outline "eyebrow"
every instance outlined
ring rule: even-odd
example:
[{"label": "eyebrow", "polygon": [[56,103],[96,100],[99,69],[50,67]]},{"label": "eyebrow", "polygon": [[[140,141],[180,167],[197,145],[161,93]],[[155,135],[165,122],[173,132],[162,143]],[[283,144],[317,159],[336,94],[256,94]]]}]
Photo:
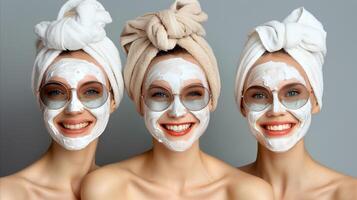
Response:
[{"label": "eyebrow", "polygon": [[[69,84],[65,78],[58,76],[53,76],[47,81],[45,81],[43,85],[51,83],[59,83],[64,85],[69,88],[71,88],[70,84]],[[102,83],[94,76],[92,75],[87,75],[77,83],[77,86],[80,86],[87,82],[92,82],[94,81]]]},{"label": "eyebrow", "polygon": [[85,75],[84,78],[79,81],[77,85],[79,85],[79,86],[87,82],[91,82],[93,81],[100,82],[102,84],[108,85],[107,84],[106,80],[105,79],[105,83],[103,83],[98,80],[98,78],[93,75]]},{"label": "eyebrow", "polygon": [[[199,86],[204,87],[201,81],[197,79],[194,79],[196,80],[187,84],[186,83],[182,86],[184,87],[191,86]],[[190,79],[189,81],[191,81]]]},{"label": "eyebrow", "polygon": [[163,88],[171,92],[171,88],[166,86],[167,85],[161,85],[153,83],[151,84],[150,85],[148,89],[157,88]]},{"label": "eyebrow", "polygon": [[51,84],[51,83],[62,84],[66,86],[67,87],[69,87],[69,85],[67,81],[65,81],[67,80],[63,78],[58,76],[53,76],[55,77],[51,77],[49,80],[45,81],[44,81],[42,85]]},{"label": "eyebrow", "polygon": [[[293,78],[294,79],[291,79],[280,81],[278,86],[278,90],[279,90],[284,87],[288,85],[302,85],[307,88],[307,85],[306,85],[298,80],[297,80]],[[270,86],[266,86],[264,83],[260,83],[256,84],[257,83],[249,85],[244,89],[246,90],[253,87],[262,87],[271,91],[272,91],[276,90],[274,88],[270,88]],[[285,82],[284,83],[283,86],[281,82]]]}]

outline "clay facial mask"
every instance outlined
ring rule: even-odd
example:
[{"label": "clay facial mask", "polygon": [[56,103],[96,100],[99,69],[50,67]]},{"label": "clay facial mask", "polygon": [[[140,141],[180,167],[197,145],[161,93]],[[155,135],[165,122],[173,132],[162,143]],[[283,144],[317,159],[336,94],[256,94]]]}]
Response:
[{"label": "clay facial mask", "polygon": [[[304,79],[300,74],[297,69],[282,62],[276,62],[270,61],[254,67],[251,72],[247,80],[247,88],[254,86],[262,86],[272,91],[272,98],[273,100],[271,104],[262,110],[257,107],[249,107],[247,117],[249,124],[252,133],[260,143],[270,150],[276,152],[285,152],[292,148],[306,134],[311,122],[311,104],[310,100],[297,109],[287,109],[278,98],[278,92],[281,85],[287,82],[292,82],[300,84],[306,87],[306,83]],[[281,113],[287,112],[294,116],[298,121],[288,134],[275,137],[272,137],[265,134],[263,128],[256,122],[268,112],[276,112],[274,113],[283,112]],[[264,127],[272,131],[281,131],[290,128],[291,124],[282,124],[278,125],[271,125]],[[295,105],[289,105],[292,107]]]},{"label": "clay facial mask", "polygon": [[[64,80],[69,85],[71,92],[71,98],[65,105],[57,109],[51,109],[47,106],[43,105],[43,112],[45,124],[47,129],[54,140],[63,147],[68,150],[79,150],[84,148],[103,133],[108,122],[110,114],[110,94],[108,94],[105,102],[98,107],[92,108],[87,108],[92,104],[96,104],[96,101],[90,102],[85,107],[80,100],[79,101],[77,88],[83,83],[85,78],[89,76],[95,78],[97,82],[101,83],[103,85],[107,87],[106,78],[100,68],[92,63],[83,60],[64,58],[50,66],[46,74],[44,81],[45,84],[55,77]],[[84,136],[72,137],[67,136],[59,129],[59,125],[72,130],[81,129],[91,125],[87,122],[84,121],[76,124],[57,124],[54,120],[60,113],[65,112],[72,113],[85,111],[84,110],[89,111],[96,119],[94,123],[87,134],[86,132]],[[57,105],[51,105],[52,108]]]},{"label": "clay facial mask", "polygon": [[[186,150],[191,147],[194,142],[203,134],[207,127],[209,122],[210,111],[208,105],[201,110],[195,111],[188,110],[181,101],[179,95],[183,88],[185,88],[185,82],[195,80],[199,80],[203,87],[208,88],[208,84],[204,73],[200,67],[192,63],[181,58],[171,58],[157,63],[150,68],[144,83],[145,89],[147,91],[154,81],[162,81],[166,82],[170,89],[172,94],[175,94],[172,102],[164,111],[154,111],[144,104],[144,116],[146,127],[154,138],[165,145],[168,148],[173,151],[181,152]],[[184,132],[187,128],[192,128],[190,131],[190,137],[185,139],[180,139],[174,140],[168,137],[165,133],[165,131],[169,131],[175,134],[175,133]],[[180,125],[170,124],[165,125],[165,128],[157,122],[164,114],[167,114],[178,121],[180,121]],[[187,114],[190,113],[196,118],[196,123],[192,126],[189,124],[182,124],[181,118]]]}]

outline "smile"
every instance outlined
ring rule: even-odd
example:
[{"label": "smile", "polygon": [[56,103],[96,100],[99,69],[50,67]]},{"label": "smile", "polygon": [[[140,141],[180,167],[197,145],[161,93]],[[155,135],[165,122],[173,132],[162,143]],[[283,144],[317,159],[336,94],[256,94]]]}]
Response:
[{"label": "smile", "polygon": [[281,122],[275,122],[271,123],[263,124],[261,126],[263,129],[265,134],[268,136],[274,137],[285,136],[289,134],[296,124],[295,123]]},{"label": "smile", "polygon": [[91,124],[94,124],[90,121],[84,121],[80,122],[76,121],[63,121],[58,123],[59,126],[63,135],[65,135],[69,137],[77,137],[84,134],[88,133],[88,131],[91,126]]},{"label": "smile", "polygon": [[87,127],[89,124],[89,122],[82,122],[84,123],[74,124],[68,124],[62,123],[63,127],[67,129],[76,130],[77,130]]},{"label": "smile", "polygon": [[181,124],[161,124],[161,125],[165,130],[165,132],[172,136],[176,136],[174,137],[186,135],[192,128],[194,123],[183,123]]}]

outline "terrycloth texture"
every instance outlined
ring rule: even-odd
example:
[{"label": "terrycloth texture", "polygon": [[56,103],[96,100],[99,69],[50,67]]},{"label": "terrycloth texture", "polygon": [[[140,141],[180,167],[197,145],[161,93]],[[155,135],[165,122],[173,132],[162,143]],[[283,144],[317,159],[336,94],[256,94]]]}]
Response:
[{"label": "terrycloth texture", "polygon": [[38,47],[38,51],[34,65],[32,77],[32,85],[35,96],[39,89],[43,76],[47,69],[61,52],[69,50],[70,51],[83,50],[96,60],[103,68],[107,75],[112,88],[116,107],[118,106],[122,98],[124,89],[121,71],[121,64],[118,50],[110,39],[106,35],[104,28],[107,23],[111,23],[112,20],[110,15],[98,1],[94,0],[68,0],[62,7],[58,15],[57,20],[51,22],[47,21],[41,22],[35,26],[35,32],[39,38],[40,44]]},{"label": "terrycloth texture", "polygon": [[236,83],[235,88],[237,105],[241,105],[241,100],[242,92],[245,80],[248,73],[258,59],[266,52],[275,52],[283,49],[301,65],[306,73],[315,95],[320,109],[322,105],[323,85],[323,80],[322,67],[326,53],[326,33],[321,23],[309,12],[303,8],[298,8],[293,11],[283,22],[273,21],[268,22],[260,26],[256,27],[249,37],[242,54],[236,77]]},{"label": "terrycloth texture", "polygon": [[208,43],[204,40],[205,31],[201,23],[207,19],[207,15],[202,11],[200,5],[197,0],[178,0],[167,10],[163,10],[158,12],[146,14],[133,20],[128,21],[121,35],[121,44],[124,50],[128,55],[126,64],[124,70],[124,79],[126,90],[135,103],[138,111],[142,114],[140,106],[141,89],[144,77],[149,65],[159,51],[167,51],[179,46],[188,51],[200,64],[206,74],[212,94],[212,105],[214,110],[216,106],[220,91],[220,81],[218,68],[216,59],[212,50]]}]

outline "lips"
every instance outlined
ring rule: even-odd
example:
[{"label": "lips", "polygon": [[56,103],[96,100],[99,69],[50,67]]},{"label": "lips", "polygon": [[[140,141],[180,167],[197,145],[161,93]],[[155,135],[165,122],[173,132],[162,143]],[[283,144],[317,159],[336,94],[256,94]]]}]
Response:
[{"label": "lips", "polygon": [[195,123],[182,123],[178,124],[160,124],[161,126],[165,131],[167,133],[172,136],[178,137],[181,136],[185,135],[190,132],[194,124]]},{"label": "lips", "polygon": [[274,137],[279,137],[288,135],[292,130],[295,127],[296,123],[292,122],[271,122],[269,123],[265,123],[260,125],[264,131],[264,132],[267,136]]},{"label": "lips", "polygon": [[79,130],[88,126],[89,124],[89,122],[81,122],[83,123],[75,124],[67,124],[63,123],[61,124],[65,127],[63,128],[74,130]]},{"label": "lips", "polygon": [[85,121],[69,120],[65,120],[60,122],[59,121],[58,125],[60,128],[62,133],[67,136],[72,137],[76,137],[84,134],[87,133],[92,124],[93,124],[92,121]]}]

